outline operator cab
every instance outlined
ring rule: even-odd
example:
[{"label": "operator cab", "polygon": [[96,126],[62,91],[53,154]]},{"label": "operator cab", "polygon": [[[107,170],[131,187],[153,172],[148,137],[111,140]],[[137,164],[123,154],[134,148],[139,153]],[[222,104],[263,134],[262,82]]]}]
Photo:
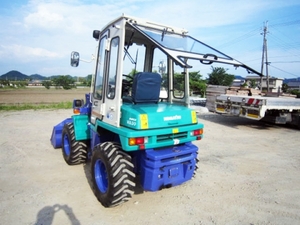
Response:
[{"label": "operator cab", "polygon": [[[243,64],[197,40],[187,35],[187,30],[157,24],[132,17],[122,16],[113,21],[101,31],[94,31],[93,36],[98,42],[98,50],[96,60],[96,67],[93,90],[91,96],[92,102],[91,123],[94,124],[99,120],[116,127],[127,123],[135,112],[128,113],[128,107],[135,108],[141,115],[142,108],[136,108],[141,104],[148,104],[147,113],[154,111],[157,113],[163,111],[166,107],[170,112],[177,109],[170,108],[173,104],[185,106],[189,106],[189,69],[198,64],[204,64],[209,65],[215,62],[220,63],[230,64],[236,67],[244,67],[250,72],[259,73]],[[79,60],[79,54],[72,52],[71,63],[72,66],[78,66]],[[128,114],[127,120],[122,122],[121,118],[124,114]],[[156,104],[153,109],[149,109],[149,103]]]}]

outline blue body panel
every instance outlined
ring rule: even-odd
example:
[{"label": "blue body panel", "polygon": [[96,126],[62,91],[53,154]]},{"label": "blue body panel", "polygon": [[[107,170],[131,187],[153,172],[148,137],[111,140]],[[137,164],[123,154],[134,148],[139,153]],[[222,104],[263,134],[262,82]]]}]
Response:
[{"label": "blue body panel", "polygon": [[64,120],[55,126],[54,126],[51,137],[50,141],[54,148],[61,148],[62,146],[62,131],[65,124],[68,123],[73,122],[73,120],[72,118],[68,118]]},{"label": "blue body panel", "polygon": [[193,176],[196,165],[196,162],[198,147],[189,142],[183,145],[168,147],[160,149],[149,149],[141,153],[140,161],[141,165],[140,172],[141,184],[145,190],[150,191],[156,191],[166,187],[170,187],[178,185],[191,179]]}]

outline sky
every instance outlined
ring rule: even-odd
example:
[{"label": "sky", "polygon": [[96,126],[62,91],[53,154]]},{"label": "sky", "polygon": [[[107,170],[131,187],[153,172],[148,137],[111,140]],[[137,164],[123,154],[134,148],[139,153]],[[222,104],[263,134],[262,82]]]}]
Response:
[{"label": "sky", "polygon": [[[253,0],[249,1],[235,0],[189,0],[185,1],[179,0],[84,0],[2,0],[0,10],[0,76],[12,70],[16,70],[26,75],[39,74],[44,76],[59,75],[68,75],[83,77],[94,72],[94,62],[88,63],[80,62],[79,68],[70,67],[70,54],[73,50],[80,52],[81,58],[90,61],[96,49],[97,43],[92,37],[92,32],[96,29],[100,30],[109,22],[123,14],[146,19],[151,21],[181,28],[187,29],[190,35],[243,63],[259,71],[261,70],[263,38],[263,27],[267,25],[268,72],[270,76],[281,78],[293,78],[300,77],[300,0]],[[212,66],[221,66],[228,69],[228,73],[236,75],[247,76],[248,74],[219,64]],[[211,66],[204,66],[199,71],[205,78],[211,71]]]}]

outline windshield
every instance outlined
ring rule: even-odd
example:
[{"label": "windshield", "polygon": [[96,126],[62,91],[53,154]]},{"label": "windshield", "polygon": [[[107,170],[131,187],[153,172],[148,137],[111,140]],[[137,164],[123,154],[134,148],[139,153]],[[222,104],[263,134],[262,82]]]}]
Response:
[{"label": "windshield", "polygon": [[197,40],[187,35],[182,35],[176,34],[167,29],[163,30],[163,31],[151,29],[145,27],[139,26],[140,29],[149,36],[161,45],[169,49],[186,52],[194,53],[204,55],[209,53],[210,54],[217,55],[215,56],[224,58],[228,59],[232,59],[232,58],[216,50]]},{"label": "windshield", "polygon": [[192,66],[188,64],[188,59],[194,59],[198,60],[203,64],[209,65],[213,63],[213,62],[229,64],[238,67],[240,66],[245,68],[249,73],[255,73],[261,75],[260,73],[238,61],[227,55],[209,46],[204,43],[193,38],[185,34],[180,34],[173,32],[171,28],[167,28],[167,27],[162,30],[143,26],[135,24],[136,28],[146,35],[146,36],[154,41],[161,49],[163,51],[174,59],[177,63],[183,67],[191,68]]}]

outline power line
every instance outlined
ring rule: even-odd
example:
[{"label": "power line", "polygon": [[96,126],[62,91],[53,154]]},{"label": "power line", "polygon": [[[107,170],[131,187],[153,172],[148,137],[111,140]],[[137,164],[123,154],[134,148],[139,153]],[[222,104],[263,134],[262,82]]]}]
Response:
[{"label": "power line", "polygon": [[279,47],[280,45],[283,49],[288,50],[286,49],[291,50],[296,54],[293,55],[297,55],[299,50],[298,50],[294,48],[298,46],[291,45],[290,43],[289,43],[279,38],[272,33],[268,36],[271,37],[272,40],[276,42]]},{"label": "power line", "polygon": [[[268,57],[271,58],[284,58],[289,57],[292,55],[290,54],[288,55],[284,55],[274,56]],[[297,55],[293,55],[296,56],[300,56],[300,54],[295,54]]]},{"label": "power line", "polygon": [[228,42],[223,43],[222,45],[218,46],[218,48],[221,48],[225,46],[227,47],[231,45],[236,44],[236,43],[247,39],[255,35],[256,35],[259,30],[260,29],[256,28],[238,37],[228,41]]},{"label": "power line", "polygon": [[294,74],[281,69],[272,65],[271,66],[269,62],[269,66],[270,66],[276,69],[281,71],[282,72],[289,74],[296,77],[299,77],[299,75]]},{"label": "power line", "polygon": [[300,20],[295,20],[293,21],[283,22],[271,25],[274,26],[289,26],[293,25],[300,24]]},{"label": "power line", "polygon": [[291,36],[286,35],[285,33],[275,27],[271,25],[270,27],[271,27],[277,31],[288,39],[289,39],[293,42],[300,45],[299,39],[298,42],[292,39]]},{"label": "power line", "polygon": [[278,61],[276,62],[277,61],[271,63],[299,63],[300,61]]}]

